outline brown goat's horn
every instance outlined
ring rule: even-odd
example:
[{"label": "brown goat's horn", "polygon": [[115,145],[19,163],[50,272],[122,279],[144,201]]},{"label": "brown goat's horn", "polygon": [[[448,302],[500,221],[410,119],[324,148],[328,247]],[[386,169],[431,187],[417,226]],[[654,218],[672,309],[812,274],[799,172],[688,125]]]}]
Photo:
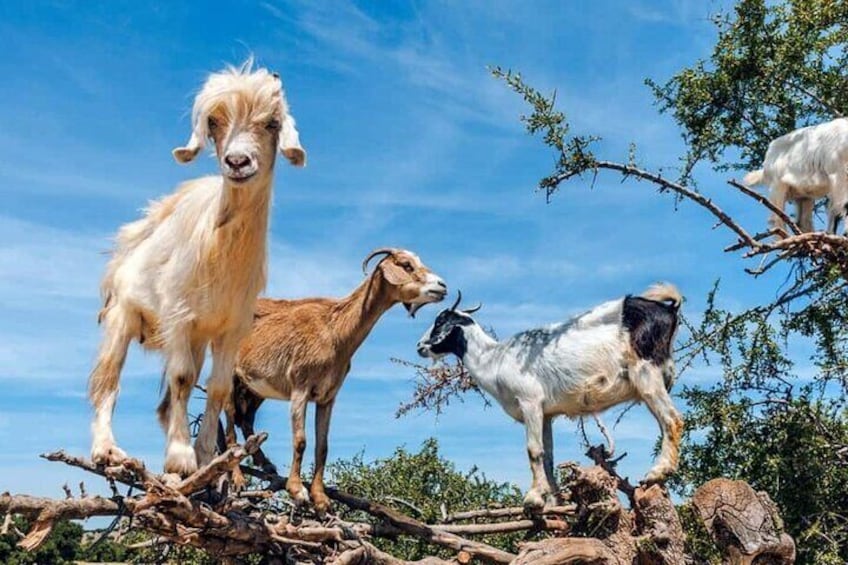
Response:
[{"label": "brown goat's horn", "polygon": [[458,294],[456,301],[450,309],[451,311],[455,311],[458,306],[461,302],[462,296],[461,290],[457,290]]},{"label": "brown goat's horn", "polygon": [[472,314],[476,312],[482,308],[482,303],[478,303],[478,305],[477,306],[470,309],[463,310],[464,313],[468,314]]},{"label": "brown goat's horn", "polygon": [[381,248],[373,251],[365,259],[362,264],[362,269],[364,274],[368,274],[368,263],[376,256],[381,254],[390,255],[394,253],[396,249],[390,248]]}]

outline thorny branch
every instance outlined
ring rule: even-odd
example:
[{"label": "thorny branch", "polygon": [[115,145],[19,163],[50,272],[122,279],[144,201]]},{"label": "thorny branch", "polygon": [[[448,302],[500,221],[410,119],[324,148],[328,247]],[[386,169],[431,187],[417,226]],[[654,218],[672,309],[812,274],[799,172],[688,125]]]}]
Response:
[{"label": "thorny branch", "polygon": [[395,416],[400,417],[416,409],[435,412],[438,416],[455,396],[462,399],[461,395],[469,391],[475,391],[482,399],[485,405],[489,405],[488,401],[477,386],[464,366],[460,363],[453,365],[442,362],[427,366],[400,359],[393,358],[392,361],[398,364],[415,370],[415,390],[411,400],[403,403],[398,407]]}]

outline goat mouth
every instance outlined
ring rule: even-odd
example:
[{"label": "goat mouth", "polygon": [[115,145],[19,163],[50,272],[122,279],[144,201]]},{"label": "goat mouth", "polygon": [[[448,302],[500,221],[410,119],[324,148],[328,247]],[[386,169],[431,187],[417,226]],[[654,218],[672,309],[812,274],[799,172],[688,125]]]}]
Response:
[{"label": "goat mouth", "polygon": [[256,171],[248,173],[231,173],[226,175],[229,180],[235,183],[244,183],[256,175]]},{"label": "goat mouth", "polygon": [[447,296],[447,291],[441,290],[429,290],[424,293],[428,296],[437,299],[434,301],[441,301]]}]

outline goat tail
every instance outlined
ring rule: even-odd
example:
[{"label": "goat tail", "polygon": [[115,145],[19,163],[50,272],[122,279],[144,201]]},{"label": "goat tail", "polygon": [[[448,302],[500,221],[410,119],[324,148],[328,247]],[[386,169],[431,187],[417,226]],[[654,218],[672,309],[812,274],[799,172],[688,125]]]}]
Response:
[{"label": "goat tail", "polygon": [[682,302],[683,298],[679,291],[674,285],[667,283],[658,283],[648,288],[641,296],[646,299],[658,302],[666,302],[671,303],[675,310],[679,309]]},{"label": "goat tail", "polygon": [[744,184],[750,187],[763,184],[764,173],[764,169],[760,169],[747,173],[743,179]]}]

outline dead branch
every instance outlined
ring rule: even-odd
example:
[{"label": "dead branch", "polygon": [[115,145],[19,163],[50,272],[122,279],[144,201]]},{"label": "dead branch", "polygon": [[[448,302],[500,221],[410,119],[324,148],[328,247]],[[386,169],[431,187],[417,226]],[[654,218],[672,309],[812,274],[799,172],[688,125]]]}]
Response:
[{"label": "dead branch", "polygon": [[0,512],[21,515],[33,519],[33,524],[25,538],[19,542],[19,546],[28,551],[32,550],[40,546],[52,530],[53,525],[57,521],[67,519],[79,519],[95,516],[107,516],[119,514],[120,505],[117,501],[97,496],[77,499],[67,498],[59,500],[23,495],[12,495],[7,492],[0,494]]},{"label": "dead branch", "polygon": [[614,553],[599,540],[590,538],[553,538],[539,542],[532,542],[524,544],[521,552],[513,565],[563,565],[573,563],[588,564],[602,564],[619,562]]},{"label": "dead branch", "polygon": [[[525,515],[526,510],[522,507],[508,507],[504,508],[498,508],[486,509],[458,512],[448,515],[442,522],[447,523],[469,520],[492,518],[508,518]],[[546,506],[542,512],[542,516],[566,516],[573,515],[576,505],[565,505],[563,506]]]},{"label": "dead branch", "polygon": [[433,557],[428,557],[421,560],[412,561],[402,560],[381,551],[369,543],[365,542],[359,547],[348,550],[339,555],[335,560],[331,561],[331,565],[355,565],[366,564],[379,565],[448,565],[454,563]]},{"label": "dead branch", "polygon": [[176,486],[176,490],[183,494],[189,494],[207,487],[223,474],[231,472],[238,466],[241,460],[255,453],[267,438],[267,433],[260,433],[247,439],[243,447],[238,445],[231,447],[211,461],[211,462],[188,477]]},{"label": "dead branch", "polygon": [[700,487],[693,495],[692,503],[703,521],[708,532],[719,544],[725,556],[734,562],[753,562],[759,559],[769,563],[790,564],[795,562],[795,545],[793,539],[783,531],[782,522],[775,505],[766,493],[754,491],[746,482],[726,479],[714,479]]},{"label": "dead branch", "polygon": [[[291,510],[280,504],[285,478],[247,467],[239,467],[268,484],[247,497],[213,489],[265,440],[264,434],[249,439],[244,447],[234,446],[181,482],[147,471],[140,462],[130,459],[115,467],[99,467],[86,460],[58,452],[44,456],[50,460],[59,461],[141,489],[136,495],[53,499],[7,494],[0,495],[0,509],[9,525],[13,514],[31,518],[32,527],[19,545],[31,550],[43,542],[58,519],[127,515],[135,526],[154,536],[148,545],[171,543],[195,546],[222,560],[257,553],[297,563],[412,565],[442,565],[472,562],[525,564],[648,562],[662,564],[682,564],[683,533],[675,509],[665,489],[655,485],[649,488],[635,487],[615,473],[615,461],[610,461],[601,445],[589,451],[597,466],[580,467],[572,463],[563,466],[562,494],[571,503],[547,508],[538,516],[527,517],[522,508],[493,508],[458,512],[445,517],[444,524],[426,524],[390,507],[331,488],[326,491],[335,502],[373,516],[374,523],[347,522],[331,515],[319,521],[306,509]],[[455,552],[454,560],[432,557],[407,562],[373,546],[369,540],[379,537],[393,538],[407,535]],[[546,532],[554,537],[522,545],[517,555],[467,537],[520,532]],[[618,498],[617,491],[627,492],[632,502],[628,510]]]},{"label": "dead branch", "polygon": [[477,392],[484,403],[488,405],[488,401],[462,364],[458,363],[454,365],[441,362],[431,366],[427,366],[396,358],[392,358],[392,362],[415,369],[415,389],[412,400],[402,403],[396,411],[395,416],[400,417],[414,410],[434,411],[438,416],[454,397],[461,398],[462,394],[471,391]]},{"label": "dead branch", "polygon": [[326,491],[330,498],[344,504],[353,509],[362,511],[384,520],[397,529],[406,533],[426,540],[432,543],[458,551],[465,551],[488,562],[499,563],[510,563],[516,556],[483,543],[464,539],[456,535],[445,531],[438,527],[425,524],[400,513],[389,507],[330,488]]},{"label": "dead branch", "polygon": [[[660,174],[642,169],[634,165],[592,158],[584,166],[571,169],[545,180],[549,192],[569,179],[591,170],[596,174],[600,170],[609,170],[619,173],[624,177],[647,181],[659,187],[660,191],[670,191],[683,198],[694,202],[708,211],[738,236],[737,242],[727,247],[726,252],[749,249],[742,257],[748,258],[760,255],[776,254],[775,258],[759,269],[747,269],[749,273],[756,276],[762,274],[774,266],[788,259],[808,258],[818,269],[826,269],[834,265],[838,267],[843,277],[848,279],[848,237],[822,232],[802,233],[798,225],[782,210],[776,207],[764,196],[733,179],[726,182],[761,205],[771,213],[780,217],[790,231],[789,235],[774,229],[752,235],[733,218],[725,212],[710,198],[680,183],[666,178]],[[778,236],[774,239],[767,240],[770,236]]]},{"label": "dead branch", "polygon": [[624,453],[615,459],[609,459],[610,454],[606,449],[604,445],[598,445],[596,446],[590,446],[586,454],[594,463],[602,468],[612,477],[616,480],[617,488],[629,498],[632,504],[636,488],[630,484],[628,478],[622,478],[616,470],[616,464],[628,454]]}]

